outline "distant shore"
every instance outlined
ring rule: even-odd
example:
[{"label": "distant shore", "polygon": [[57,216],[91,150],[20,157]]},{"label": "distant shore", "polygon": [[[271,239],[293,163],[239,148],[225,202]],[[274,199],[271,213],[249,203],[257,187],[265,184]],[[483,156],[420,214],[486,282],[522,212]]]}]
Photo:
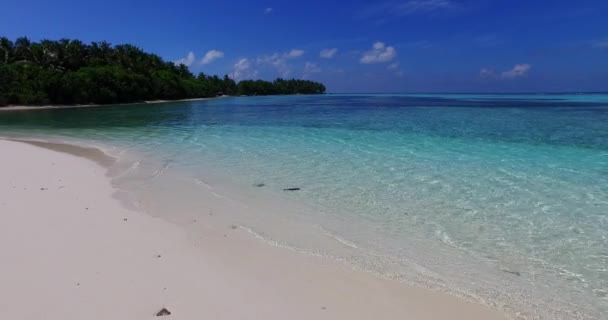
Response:
[{"label": "distant shore", "polygon": [[95,104],[73,105],[44,105],[40,106],[20,105],[11,105],[3,107],[0,107],[0,111],[12,111],[35,110],[62,109],[75,108],[105,107],[117,106],[122,105],[131,105],[154,104],[176,102],[199,101],[216,99],[230,97],[228,96],[216,96],[218,97],[198,98],[183,99],[173,100],[154,100],[138,102],[129,103],[107,104]]},{"label": "distant shore", "polygon": [[203,232],[195,234],[179,226],[124,207],[113,195],[116,191],[105,174],[113,159],[99,150],[44,142],[28,143],[0,139],[0,148],[4,156],[4,165],[0,167],[0,178],[7,182],[0,187],[0,193],[4,195],[1,204],[0,247],[6,259],[0,279],[3,284],[0,299],[9,307],[0,309],[0,319],[39,319],[43,315],[50,319],[154,319],[164,308],[171,313],[166,319],[412,319],[464,319],[481,320],[506,319],[499,312],[455,297],[376,277],[323,258],[304,255],[264,244],[236,225],[213,229],[208,221],[215,218],[204,213],[192,223],[201,224]]}]

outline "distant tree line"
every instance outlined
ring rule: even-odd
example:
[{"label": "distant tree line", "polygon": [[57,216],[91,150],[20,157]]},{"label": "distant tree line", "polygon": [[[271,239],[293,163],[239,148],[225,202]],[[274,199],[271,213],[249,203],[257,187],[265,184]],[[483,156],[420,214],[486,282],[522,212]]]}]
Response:
[{"label": "distant tree line", "polygon": [[129,103],[150,100],[170,100],[192,98],[212,97],[220,95],[316,94],[325,92],[325,87],[320,83],[304,80],[289,80],[277,79],[272,82],[260,80],[245,80],[237,83],[227,75],[222,78],[201,73],[197,76],[193,75],[186,66],[167,62],[157,55],[144,52],[139,48],[129,44],[113,46],[107,42],[93,42],[87,45],[78,40],[61,39],[57,41],[45,40],[33,42],[23,36],[14,42],[5,37],[0,37],[0,105],[91,104]]}]

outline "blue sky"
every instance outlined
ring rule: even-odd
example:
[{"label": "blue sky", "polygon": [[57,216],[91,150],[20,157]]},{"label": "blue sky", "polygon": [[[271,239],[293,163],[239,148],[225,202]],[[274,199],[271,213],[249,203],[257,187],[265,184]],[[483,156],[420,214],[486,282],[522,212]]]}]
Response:
[{"label": "blue sky", "polygon": [[1,6],[0,34],[13,39],[24,35],[34,40],[68,38],[77,38],[86,42],[106,40],[114,44],[129,43],[158,54],[167,60],[186,62],[194,73],[228,74],[238,79],[287,77],[304,78],[325,82],[330,92],[537,92],[560,91],[608,91],[608,0],[569,1],[511,0],[473,0],[287,1],[175,1],[169,2],[113,0],[99,1],[22,1],[4,0]]}]

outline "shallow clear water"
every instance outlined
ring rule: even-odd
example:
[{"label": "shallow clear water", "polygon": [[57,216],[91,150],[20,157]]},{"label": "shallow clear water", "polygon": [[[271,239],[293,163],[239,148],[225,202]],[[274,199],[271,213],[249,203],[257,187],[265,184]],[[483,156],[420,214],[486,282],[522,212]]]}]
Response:
[{"label": "shallow clear water", "polygon": [[[0,134],[48,135],[82,139],[119,146],[148,161],[140,170],[148,169],[155,176],[172,172],[189,182],[216,188],[212,175],[221,176],[253,197],[278,198],[314,208],[286,213],[279,219],[300,222],[334,242],[310,241],[304,231],[299,238],[276,230],[276,216],[254,216],[244,222],[256,234],[291,247],[325,254],[381,275],[443,290],[499,307],[523,318],[564,319],[600,319],[608,316],[608,95],[488,95],[337,95],[233,98],[154,105],[0,113]],[[146,188],[159,188],[162,180],[146,181]],[[287,187],[302,188],[296,192],[282,192]],[[251,186],[256,183],[265,183],[261,189]],[[336,243],[345,250],[333,249]]]}]

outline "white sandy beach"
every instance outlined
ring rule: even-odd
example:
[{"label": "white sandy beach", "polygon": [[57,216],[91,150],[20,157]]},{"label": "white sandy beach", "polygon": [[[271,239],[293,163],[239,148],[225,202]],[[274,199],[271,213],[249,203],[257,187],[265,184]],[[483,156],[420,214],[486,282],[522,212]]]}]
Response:
[{"label": "white sandy beach", "polygon": [[[298,254],[257,241],[244,231],[227,227],[221,230],[208,228],[204,234],[194,237],[178,226],[142,213],[128,210],[116,199],[105,168],[88,159],[19,142],[0,140],[2,163],[0,167],[0,249],[2,253],[0,268],[0,319],[51,319],[72,320],[91,319],[402,319],[457,319],[476,320],[506,319],[499,312],[454,297],[379,278],[325,259]],[[159,318],[155,314],[164,307],[173,314]]]},{"label": "white sandy beach", "polygon": [[101,107],[121,106],[130,105],[155,104],[177,102],[199,101],[222,98],[229,97],[227,96],[217,96],[219,97],[199,98],[195,98],[172,100],[152,100],[139,102],[129,103],[107,104],[91,104],[69,105],[41,105],[37,106],[29,105],[12,105],[0,107],[0,112],[5,111],[24,111],[52,109],[65,109],[78,108]]}]

